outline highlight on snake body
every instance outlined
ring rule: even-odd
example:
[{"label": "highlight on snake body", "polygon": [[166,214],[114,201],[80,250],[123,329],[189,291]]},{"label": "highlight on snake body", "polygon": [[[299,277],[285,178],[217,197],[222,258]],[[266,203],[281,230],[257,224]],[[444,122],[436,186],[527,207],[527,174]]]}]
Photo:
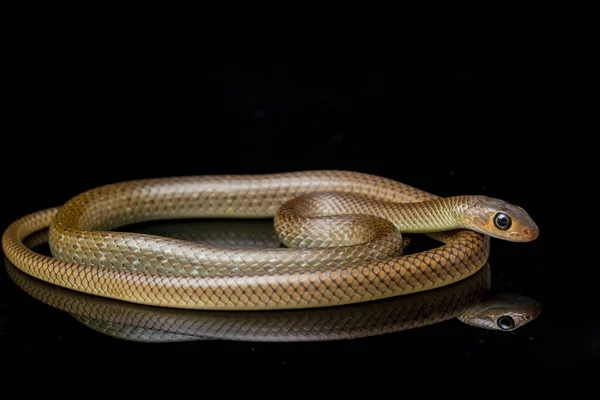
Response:
[{"label": "highlight on snake body", "polygon": [[[59,207],[32,213],[12,223],[4,232],[2,243],[6,257],[21,271],[49,283],[93,295],[146,305],[175,308],[217,310],[274,310],[338,306],[382,299],[440,288],[465,279],[480,270],[488,260],[491,237],[520,243],[535,240],[540,232],[528,214],[518,206],[490,197],[460,195],[442,198],[406,184],[379,176],[349,171],[306,171],[300,172],[256,175],[217,175],[146,179],[111,184],[91,189],[74,197]],[[117,231],[118,227],[145,221],[190,218],[272,218],[274,230],[283,246],[275,249],[240,248],[198,243],[156,235]],[[440,242],[436,248],[406,255],[402,234],[426,234]],[[48,227],[51,257],[36,253],[22,243],[30,234]]]}]

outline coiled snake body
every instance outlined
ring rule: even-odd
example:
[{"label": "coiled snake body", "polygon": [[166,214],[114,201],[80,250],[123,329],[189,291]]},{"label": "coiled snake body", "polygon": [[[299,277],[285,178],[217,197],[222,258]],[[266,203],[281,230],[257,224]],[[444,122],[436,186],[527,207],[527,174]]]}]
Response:
[{"label": "coiled snake body", "polygon": [[[497,199],[480,196],[462,196],[441,198],[408,185],[381,177],[356,172],[338,171],[309,171],[304,172],[258,175],[225,175],[152,179],[124,182],[95,188],[76,196],[61,207],[30,214],[12,223],[3,234],[3,249],[8,259],[21,270],[44,281],[90,294],[149,305],[196,309],[245,310],[320,307],[355,303],[412,293],[444,286],[471,276],[484,265],[488,257],[490,236],[516,241],[528,241],[537,238],[538,228],[524,210]],[[151,235],[110,231],[117,227],[149,219],[216,218],[274,218],[274,226],[285,249],[239,249],[206,245]],[[440,247],[418,253],[402,255],[402,232],[420,232],[429,234],[443,243]],[[22,242],[29,234],[49,226],[52,258],[30,251]]]}]

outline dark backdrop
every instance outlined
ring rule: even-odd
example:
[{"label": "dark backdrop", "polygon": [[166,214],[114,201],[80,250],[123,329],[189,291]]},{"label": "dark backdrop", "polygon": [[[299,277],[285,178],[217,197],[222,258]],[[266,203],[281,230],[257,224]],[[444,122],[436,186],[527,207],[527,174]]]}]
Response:
[{"label": "dark backdrop", "polygon": [[58,204],[93,185],[142,177],[214,173],[255,173],[312,169],[350,169],[389,176],[441,195],[483,193],[527,206],[534,214],[542,204],[534,198],[542,190],[541,171],[547,172],[537,139],[542,134],[538,121],[545,113],[537,107],[540,95],[525,76],[494,73],[442,71],[418,72],[365,68],[226,65],[218,70],[181,69],[148,63],[119,63],[112,59],[81,59],[72,63],[56,62],[51,58],[41,67],[26,63],[16,79],[18,89],[11,98],[7,114],[16,124],[6,131],[2,161],[5,187],[19,188],[18,212]]},{"label": "dark backdrop", "polygon": [[[514,72],[449,71],[402,71],[392,67],[353,68],[348,66],[226,65],[208,69],[175,67],[153,62],[132,63],[88,57],[64,65],[49,57],[43,69],[25,64],[16,81],[19,87],[8,109],[13,125],[4,132],[2,163],[5,211],[1,216],[2,227],[24,213],[61,204],[83,190],[102,184],[129,179],[159,176],[230,173],[262,173],[314,169],[346,169],[378,174],[410,184],[439,195],[486,194],[523,206],[540,226],[541,236],[536,242],[521,245],[493,240],[491,260],[495,289],[510,290],[538,299],[544,308],[539,319],[513,334],[484,332],[450,323],[415,332],[340,344],[274,345],[230,344],[157,346],[150,351],[164,355],[179,351],[225,365],[233,363],[247,367],[307,368],[317,360],[320,370],[349,367],[348,361],[360,356],[375,364],[397,366],[407,363],[426,363],[421,355],[424,351],[432,362],[450,363],[480,374],[495,367],[512,368],[572,367],[598,361],[598,329],[596,318],[574,310],[563,300],[578,290],[563,283],[547,240],[556,221],[545,195],[550,190],[541,178],[554,170],[539,147],[539,120],[550,117],[537,106],[541,97],[530,76]],[[98,351],[140,349],[87,331],[44,320],[49,310],[25,302],[25,296],[3,279],[4,340],[14,353],[42,353],[56,347],[74,352],[92,343]],[[47,325],[28,335],[37,322],[19,316],[22,306]],[[458,369],[449,379],[461,380]]]}]

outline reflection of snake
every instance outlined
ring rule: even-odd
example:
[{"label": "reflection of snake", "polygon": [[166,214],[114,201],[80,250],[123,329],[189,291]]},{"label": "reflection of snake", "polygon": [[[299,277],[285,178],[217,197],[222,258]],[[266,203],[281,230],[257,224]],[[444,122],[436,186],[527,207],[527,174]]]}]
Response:
[{"label": "reflection of snake", "polygon": [[[84,294],[51,285],[24,274],[6,260],[6,270],[13,281],[29,295],[53,307],[68,312],[85,325],[104,334],[132,341],[165,342],[211,339],[254,341],[312,341],[348,339],[378,335],[426,326],[454,318],[480,328],[509,331],[519,328],[537,317],[541,310],[539,303],[525,296],[503,293],[490,296],[490,269],[487,265],[471,277],[443,288],[391,299],[324,309],[248,312],[182,310],[144,306]],[[271,248],[280,244],[268,221],[199,221],[182,223],[156,223],[134,228],[136,232],[157,233],[192,241],[240,247]],[[47,231],[26,239],[26,245],[37,251],[36,246],[47,243]]]},{"label": "reflection of snake", "polygon": [[[354,172],[312,171],[268,175],[212,176],[156,179],[119,183],[90,190],[70,200],[61,208],[34,213],[13,223],[3,235],[3,248],[10,261],[29,274],[51,283],[91,294],[145,304],[181,308],[239,310],[313,307],[339,305],[391,297],[440,287],[468,277],[484,265],[488,257],[490,236],[516,241],[527,241],[537,238],[537,227],[523,209],[496,199],[479,196],[441,198],[404,184],[383,178]],[[110,230],[129,223],[149,220],[199,217],[275,218],[275,227],[283,243],[292,248],[274,249],[233,249],[203,245],[159,237]],[[401,255],[402,241],[399,232],[427,232],[445,244],[437,248],[415,254]],[[31,252],[21,243],[25,236],[50,225],[50,245],[54,259]]]}]

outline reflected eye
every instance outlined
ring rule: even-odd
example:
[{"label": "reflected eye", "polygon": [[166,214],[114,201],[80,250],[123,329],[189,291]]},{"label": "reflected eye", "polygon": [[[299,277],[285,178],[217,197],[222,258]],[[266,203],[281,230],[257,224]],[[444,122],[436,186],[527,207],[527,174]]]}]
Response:
[{"label": "reflected eye", "polygon": [[498,319],[497,323],[501,330],[509,330],[514,328],[515,326],[515,322],[513,318],[509,316],[503,316]]},{"label": "reflected eye", "polygon": [[496,227],[497,228],[501,230],[505,230],[509,229],[512,223],[510,216],[504,213],[497,213],[494,217],[494,223]]}]

